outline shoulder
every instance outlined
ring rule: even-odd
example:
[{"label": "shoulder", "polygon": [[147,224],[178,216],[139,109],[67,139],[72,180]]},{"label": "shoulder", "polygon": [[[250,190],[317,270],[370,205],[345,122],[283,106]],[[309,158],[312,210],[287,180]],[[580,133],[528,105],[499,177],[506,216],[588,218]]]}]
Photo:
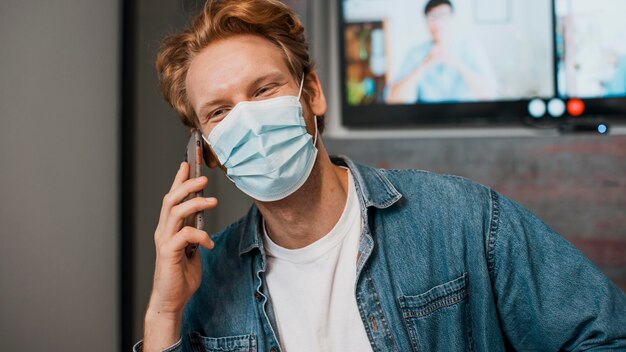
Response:
[{"label": "shoulder", "polygon": [[416,196],[430,198],[436,197],[441,200],[451,200],[455,203],[462,202],[466,202],[485,201],[491,198],[491,189],[481,184],[461,176],[444,174],[440,174],[428,171],[413,169],[381,169],[381,172],[388,177],[390,181],[403,196],[408,197]]},{"label": "shoulder", "polygon": [[255,298],[254,294],[255,288],[251,273],[254,255],[247,253],[241,253],[242,234],[248,230],[249,218],[255,218],[252,209],[246,216],[228,226],[222,230],[212,235],[215,245],[212,250],[200,249],[202,260],[202,278],[200,286],[190,299],[185,308],[182,331],[187,333],[196,332],[204,336],[228,336],[239,335],[249,332],[250,326],[256,314]]},{"label": "shoulder", "polygon": [[[472,233],[483,238],[479,240],[484,242],[484,237],[497,215],[497,205],[494,201],[495,192],[489,188],[466,178],[458,176],[440,174],[418,170],[383,170],[383,174],[402,196],[398,202],[386,214],[397,217],[398,221],[405,221],[421,228],[437,227],[430,230],[431,233],[438,233],[440,229],[450,228],[459,229],[454,234],[464,237],[466,232],[461,230],[470,227],[474,229]],[[451,232],[444,236],[452,236]]]},{"label": "shoulder", "polygon": [[616,71],[617,73],[617,75],[626,75],[626,55],[625,55],[621,57],[617,65]]},{"label": "shoulder", "polygon": [[192,297],[187,306],[190,315],[203,315],[202,311],[217,309],[220,304],[231,304],[230,300],[243,295],[242,291],[249,285],[248,278],[250,258],[249,254],[240,255],[240,245],[242,237],[251,216],[250,211],[247,215],[218,232],[210,235],[215,244],[214,248],[210,250],[201,247],[199,252],[202,260],[202,279],[200,287]]},{"label": "shoulder", "polygon": [[219,231],[210,235],[215,245],[213,249],[209,250],[202,248],[200,249],[203,265],[203,284],[209,281],[209,278],[213,279],[221,277],[225,275],[230,276],[229,271],[234,270],[242,269],[242,260],[247,256],[240,256],[240,244],[246,230],[246,226],[251,219],[250,211],[248,214]]}]

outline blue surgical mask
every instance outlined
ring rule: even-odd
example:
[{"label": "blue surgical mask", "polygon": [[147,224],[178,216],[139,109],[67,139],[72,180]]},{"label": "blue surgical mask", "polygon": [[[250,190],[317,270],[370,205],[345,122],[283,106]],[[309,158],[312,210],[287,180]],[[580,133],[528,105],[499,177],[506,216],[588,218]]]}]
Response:
[{"label": "blue surgical mask", "polygon": [[[286,198],[300,188],[308,178],[313,168],[318,151],[312,138],[307,132],[300,99],[302,88],[301,82],[300,92],[297,96],[285,96],[259,101],[246,101],[238,103],[205,139],[212,148],[221,163],[227,169],[227,176],[242,191],[254,199],[261,201],[274,201]],[[315,135],[317,139],[317,122]]]}]

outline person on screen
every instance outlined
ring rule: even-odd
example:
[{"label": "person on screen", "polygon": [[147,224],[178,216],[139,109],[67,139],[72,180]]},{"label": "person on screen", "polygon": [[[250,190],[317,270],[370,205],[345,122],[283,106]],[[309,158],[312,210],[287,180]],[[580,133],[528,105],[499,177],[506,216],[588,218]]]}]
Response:
[{"label": "person on screen", "polygon": [[[215,197],[186,198],[208,186],[207,177],[188,179],[189,165],[181,162],[169,192],[165,195],[154,235],[156,258],[153,285],[144,320],[144,340],[133,349],[147,351],[421,351],[543,351],[626,348],[626,295],[569,243],[524,208],[491,189],[462,178],[412,170],[386,170],[358,164],[346,157],[330,157],[322,137],[327,106],[320,81],[310,57],[302,25],[296,14],[279,0],[210,0],[188,28],[165,39],[156,64],[162,94],[188,128],[199,128],[206,140],[208,167],[221,169],[240,191],[254,199],[249,211],[239,220],[210,237],[204,230],[183,226],[185,217],[218,206]],[[185,247],[197,243],[201,250],[188,258]]]},{"label": "person on screen", "polygon": [[475,41],[463,40],[457,36],[453,22],[454,8],[451,2],[447,0],[429,0],[425,7],[424,12],[427,26],[431,40],[410,50],[399,70],[399,74],[388,87],[387,103],[396,103],[476,101],[492,100],[496,98],[496,80],[488,59],[481,48]]},{"label": "person on screen", "polygon": [[606,82],[605,87],[605,96],[610,97],[626,96],[626,55],[620,58],[618,62],[614,72],[612,78]]}]

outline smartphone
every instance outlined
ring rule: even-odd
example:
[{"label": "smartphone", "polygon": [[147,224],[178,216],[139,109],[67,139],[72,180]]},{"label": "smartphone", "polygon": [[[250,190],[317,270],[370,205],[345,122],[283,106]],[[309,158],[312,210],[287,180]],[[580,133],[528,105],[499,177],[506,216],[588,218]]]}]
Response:
[{"label": "smartphone", "polygon": [[[201,133],[198,129],[193,129],[186,150],[186,155],[185,159],[189,165],[189,179],[200,177],[202,175],[201,171],[203,151],[203,139]],[[192,226],[203,231],[204,227],[204,217],[203,210],[187,217],[184,222],[184,226]],[[191,244],[186,247],[185,252],[187,257],[191,258],[197,250],[198,244]],[[198,197],[203,197],[203,190],[189,194],[185,199],[185,201]]]}]

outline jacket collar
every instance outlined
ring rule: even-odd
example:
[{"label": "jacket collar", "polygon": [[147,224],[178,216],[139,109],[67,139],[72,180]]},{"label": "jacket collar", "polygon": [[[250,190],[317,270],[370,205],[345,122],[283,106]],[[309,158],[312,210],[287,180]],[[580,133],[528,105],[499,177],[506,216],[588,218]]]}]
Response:
[{"label": "jacket collar", "polygon": [[374,207],[380,209],[386,208],[392,205],[399,200],[402,196],[393,185],[385,174],[381,170],[370,167],[357,164],[345,156],[334,156],[330,158],[334,164],[348,167],[350,170],[354,179],[356,188],[364,203],[365,207]]},{"label": "jacket collar", "polygon": [[[370,167],[357,164],[345,156],[332,156],[331,161],[336,165],[348,167],[350,170],[354,179],[356,190],[360,197],[360,199],[365,208],[374,207],[380,209],[386,208],[392,205],[399,200],[402,196],[392,184],[388,178],[381,170]],[[263,252],[262,233],[262,222],[261,215],[257,207],[253,204],[244,221],[243,226],[241,226],[239,253],[241,255],[250,251],[255,248],[260,248]]]}]

